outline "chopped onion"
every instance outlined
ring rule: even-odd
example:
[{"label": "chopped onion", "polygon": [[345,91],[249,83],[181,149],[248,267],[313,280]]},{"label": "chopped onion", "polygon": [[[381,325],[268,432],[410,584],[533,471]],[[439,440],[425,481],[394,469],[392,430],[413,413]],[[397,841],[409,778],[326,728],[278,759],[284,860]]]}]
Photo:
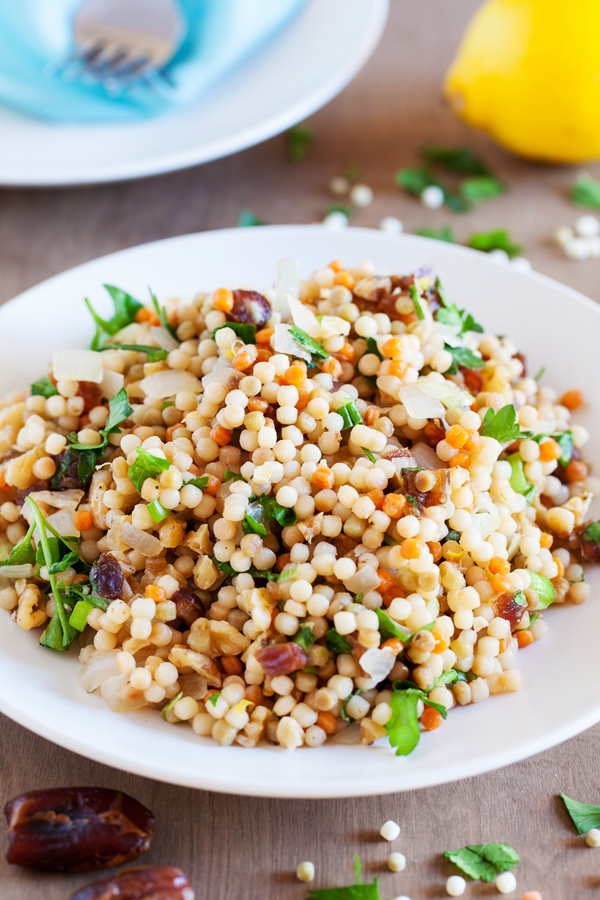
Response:
[{"label": "chopped onion", "polygon": [[21,564],[23,565],[4,566],[0,568],[0,574],[6,578],[11,579],[30,578],[34,573],[34,566],[31,564]]},{"label": "chopped onion", "polygon": [[185,696],[189,696],[196,700],[202,700],[206,694],[208,689],[208,683],[206,678],[198,673],[194,672],[187,675],[183,675],[178,679],[180,687]]},{"label": "chopped onion", "polygon": [[121,534],[122,540],[132,548],[138,551],[147,557],[157,556],[161,553],[162,547],[161,543],[156,537],[141,530],[126,522],[123,526]]},{"label": "chopped onion", "polygon": [[178,341],[169,333],[165,327],[161,326],[152,326],[150,329],[150,333],[152,338],[160,348],[169,351],[178,349],[180,345]]},{"label": "chopped onion", "polygon": [[310,362],[312,357],[308,350],[297,343],[290,334],[290,326],[285,324],[276,324],[274,335],[272,339],[274,348],[276,352],[286,354]]},{"label": "chopped onion", "polygon": [[430,397],[439,401],[447,408],[465,408],[470,407],[474,400],[470,393],[461,389],[453,382],[447,379],[441,380],[430,378],[422,378],[415,385]]},{"label": "chopped onion", "polygon": [[84,495],[84,491],[76,489],[71,489],[63,491],[42,491],[34,492],[29,496],[37,503],[45,503],[57,509],[61,509],[76,508]]},{"label": "chopped onion", "polygon": [[426,609],[434,619],[437,619],[439,615],[439,602],[436,596],[426,602]]},{"label": "chopped onion", "polygon": [[463,346],[464,344],[463,340],[458,337],[459,327],[436,321],[433,325],[432,331],[442,337],[443,337],[445,343],[452,347]]},{"label": "chopped onion", "polygon": [[133,701],[126,701],[121,698],[120,694],[122,689],[128,682],[128,675],[119,675],[109,678],[101,684],[101,693],[103,698],[111,710],[115,712],[129,712],[148,705],[148,701],[142,696],[139,700]]},{"label": "chopped onion", "polygon": [[277,274],[273,296],[273,300],[271,305],[273,310],[280,313],[283,317],[286,315],[290,299],[298,299],[300,282],[300,266],[299,262],[286,258],[281,258],[277,265]]},{"label": "chopped onion", "polygon": [[334,734],[330,739],[332,743],[340,745],[354,745],[360,743],[360,722],[355,722],[347,727],[342,728],[342,729]]},{"label": "chopped onion", "polygon": [[[47,521],[57,532],[63,536],[80,537],[80,532],[75,523],[75,507],[70,506],[47,517]],[[39,539],[37,529],[35,535],[37,540]]]},{"label": "chopped onion", "polygon": [[177,393],[190,391],[198,394],[202,388],[200,381],[187,370],[165,369],[147,376],[139,383],[146,396],[155,399],[162,399],[176,395]]},{"label": "chopped onion", "polygon": [[294,325],[301,329],[314,339],[319,339],[321,336],[321,324],[313,312],[298,299],[290,298],[289,303],[290,310]]},{"label": "chopped onion", "polygon": [[411,451],[417,466],[429,469],[433,469],[448,468],[448,463],[440,459],[434,449],[424,442],[420,442],[412,446]]},{"label": "chopped onion", "polygon": [[101,386],[103,397],[110,400],[124,387],[124,375],[109,369],[105,367]]},{"label": "chopped onion", "polygon": [[508,561],[512,561],[513,558],[516,554],[519,548],[520,542],[522,535],[518,533],[512,537],[507,550],[507,557]]},{"label": "chopped onion", "polygon": [[473,515],[473,524],[479,528],[484,539],[490,536],[498,527],[500,523],[500,517],[497,508],[493,502],[482,506],[480,510],[475,511]]},{"label": "chopped onion", "polygon": [[54,350],[53,357],[53,374],[57,381],[61,380],[84,381],[100,384],[104,376],[104,368],[101,354],[95,351],[79,349]]},{"label": "chopped onion", "polygon": [[205,390],[211,383],[227,384],[229,374],[237,372],[233,367],[228,359],[223,356],[219,356],[213,369],[207,374],[202,377],[202,385]]},{"label": "chopped onion", "polygon": [[368,676],[372,678],[378,683],[385,679],[396,663],[396,651],[390,647],[384,647],[382,648],[371,648],[365,651],[361,656],[359,662],[360,667]]},{"label": "chopped onion", "polygon": [[426,419],[440,417],[444,415],[444,408],[441,402],[425,393],[416,383],[410,383],[400,387],[399,392],[400,399],[407,411],[409,417],[419,419]]},{"label": "chopped onion", "polygon": [[379,577],[375,568],[371,565],[365,565],[352,576],[345,581],[346,588],[353,593],[360,593],[364,594],[376,589],[379,582]]},{"label": "chopped onion", "polygon": [[109,678],[115,677],[120,674],[116,665],[116,661],[119,651],[115,649],[110,651],[98,651],[94,652],[89,661],[79,669],[77,679],[80,686],[87,692],[92,692],[98,688],[103,682]]}]

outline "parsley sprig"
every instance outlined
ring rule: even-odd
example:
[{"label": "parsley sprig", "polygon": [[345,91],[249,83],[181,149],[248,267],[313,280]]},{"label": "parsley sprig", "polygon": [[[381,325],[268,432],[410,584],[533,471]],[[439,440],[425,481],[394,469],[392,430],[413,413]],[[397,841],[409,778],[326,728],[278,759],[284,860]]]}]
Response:
[{"label": "parsley sprig", "polygon": [[482,436],[492,437],[501,443],[511,443],[518,439],[523,439],[531,436],[531,432],[523,431],[517,421],[517,413],[514,405],[508,404],[501,408],[497,413],[490,407],[486,413],[482,424],[481,431]]},{"label": "parsley sprig", "polygon": [[444,852],[444,856],[452,862],[465,874],[474,880],[493,881],[499,873],[512,869],[516,864],[520,862],[520,858],[514,849],[507,844],[495,843],[487,843],[480,845],[473,845],[457,850]]},{"label": "parsley sprig", "polygon": [[348,887],[329,888],[310,891],[307,900],[380,900],[377,877],[372,884],[363,884],[361,878],[361,869],[359,857],[355,854],[356,884]]}]

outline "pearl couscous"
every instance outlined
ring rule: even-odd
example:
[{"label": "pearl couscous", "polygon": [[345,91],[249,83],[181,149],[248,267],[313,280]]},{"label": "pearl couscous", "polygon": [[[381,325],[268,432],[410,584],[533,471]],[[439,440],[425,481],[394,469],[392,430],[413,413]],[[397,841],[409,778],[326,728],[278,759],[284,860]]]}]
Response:
[{"label": "pearl couscous", "polygon": [[377,276],[369,262],[349,270],[336,261],[300,281],[297,264],[283,260],[273,289],[222,289],[148,308],[114,287],[115,316],[107,321],[93,313],[98,329],[90,350],[55,351],[50,376],[0,402],[0,604],[21,629],[41,632],[41,644],[56,651],[78,646],[81,688],[99,691],[115,712],[151,707],[171,723],[187,723],[196,734],[227,746],[254,747],[263,738],[286,749],[320,746],[328,739],[369,744],[387,735],[398,753],[410,753],[424,730],[437,729],[452,707],[481,702],[493,694],[521,690],[518,655],[549,630],[544,612],[550,603],[584,602],[590,593],[580,561],[599,559],[600,526],[584,522],[597,482],[580,456],[589,434],[570,415],[584,400],[576,389],[561,397],[526,373],[525,360],[511,338],[488,335],[471,315],[450,303],[432,272],[423,269],[409,276]]}]

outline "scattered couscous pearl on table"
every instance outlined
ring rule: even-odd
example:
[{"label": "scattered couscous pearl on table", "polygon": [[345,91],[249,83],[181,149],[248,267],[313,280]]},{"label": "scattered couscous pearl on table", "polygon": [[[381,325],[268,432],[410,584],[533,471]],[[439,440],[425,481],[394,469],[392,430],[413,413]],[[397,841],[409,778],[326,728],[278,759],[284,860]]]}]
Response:
[{"label": "scattered couscous pearl on table", "polygon": [[392,820],[387,820],[382,826],[380,830],[380,834],[385,840],[390,842],[395,840],[399,836],[400,832],[400,827],[397,823]]},{"label": "scattered couscous pearl on table", "polygon": [[594,828],[588,831],[585,835],[585,841],[588,846],[595,848],[600,847],[600,829]]},{"label": "scattered couscous pearl on table", "polygon": [[503,894],[509,894],[515,891],[517,884],[516,876],[511,872],[507,871],[499,874],[495,880],[495,884],[499,892]]},{"label": "scattered couscous pearl on table", "polygon": [[299,881],[306,882],[310,882],[314,880],[315,874],[315,867],[313,863],[309,861],[304,861],[298,865],[296,872],[296,876]]},{"label": "scattered couscous pearl on table", "polygon": [[452,875],[446,880],[446,891],[449,896],[456,897],[462,896],[466,889],[466,881],[462,876]]},{"label": "scattered couscous pearl on table", "polygon": [[403,871],[406,867],[406,857],[402,853],[398,852],[392,852],[388,857],[387,864],[390,871],[397,872]]}]

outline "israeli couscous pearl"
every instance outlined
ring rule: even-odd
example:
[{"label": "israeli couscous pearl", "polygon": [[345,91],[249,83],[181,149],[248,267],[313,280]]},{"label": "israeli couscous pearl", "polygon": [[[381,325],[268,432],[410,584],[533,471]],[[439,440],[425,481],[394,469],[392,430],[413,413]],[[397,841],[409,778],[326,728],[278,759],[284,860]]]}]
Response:
[{"label": "israeli couscous pearl", "polygon": [[516,889],[517,883],[516,878],[512,872],[503,872],[497,876],[495,880],[495,884],[499,892],[503,894],[507,894],[511,893]]},{"label": "israeli couscous pearl", "polygon": [[388,857],[387,864],[390,871],[394,872],[398,872],[403,871],[406,867],[406,857],[402,853],[398,852],[392,852]]},{"label": "israeli couscous pearl", "polygon": [[304,882],[310,882],[314,880],[315,874],[315,867],[313,863],[309,861],[306,861],[299,864],[296,870],[296,876],[299,881]]},{"label": "israeli couscous pearl", "polygon": [[594,848],[600,846],[600,829],[594,828],[588,831],[585,835],[585,840],[587,845]]},{"label": "israeli couscous pearl", "polygon": [[387,841],[393,841],[399,836],[400,832],[400,826],[392,820],[387,820],[382,826],[380,830],[380,835]]},{"label": "israeli couscous pearl", "polygon": [[447,894],[453,897],[462,896],[466,889],[466,881],[462,876],[454,875],[448,878],[445,885]]}]

